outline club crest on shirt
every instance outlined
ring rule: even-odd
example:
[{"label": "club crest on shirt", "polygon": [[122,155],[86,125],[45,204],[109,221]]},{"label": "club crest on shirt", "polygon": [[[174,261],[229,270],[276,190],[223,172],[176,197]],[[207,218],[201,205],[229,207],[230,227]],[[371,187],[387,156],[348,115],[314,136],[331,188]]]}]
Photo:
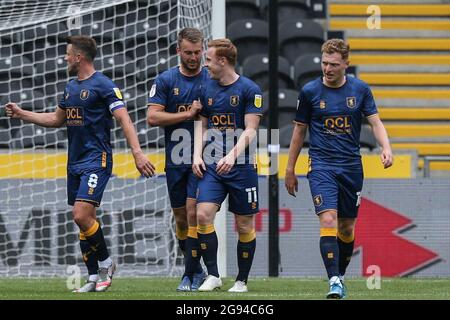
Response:
[{"label": "club crest on shirt", "polygon": [[212,106],[213,102],[213,98],[208,98],[208,103],[207,101],[208,106]]},{"label": "club crest on shirt", "polygon": [[321,194],[317,195],[313,197],[313,201],[315,206],[319,206],[323,204],[321,203],[323,203]]},{"label": "club crest on shirt", "polygon": [[356,97],[347,97],[346,99],[347,103],[347,107],[352,108],[354,108],[356,105]]},{"label": "club crest on shirt", "polygon": [[175,96],[179,95],[179,88],[173,88],[173,95]]},{"label": "club crest on shirt", "polygon": [[230,105],[234,107],[238,105],[239,103],[239,96],[237,95],[232,95],[234,96],[230,96]]},{"label": "club crest on shirt", "polygon": [[326,102],[324,100],[320,100],[319,107],[321,109],[325,109],[326,107]]},{"label": "club crest on shirt", "polygon": [[122,94],[119,88],[113,88],[113,89],[115,93],[117,98],[121,100],[123,99]]},{"label": "club crest on shirt", "polygon": [[84,89],[80,91],[80,98],[81,100],[85,100],[87,99],[89,95],[89,91]]}]

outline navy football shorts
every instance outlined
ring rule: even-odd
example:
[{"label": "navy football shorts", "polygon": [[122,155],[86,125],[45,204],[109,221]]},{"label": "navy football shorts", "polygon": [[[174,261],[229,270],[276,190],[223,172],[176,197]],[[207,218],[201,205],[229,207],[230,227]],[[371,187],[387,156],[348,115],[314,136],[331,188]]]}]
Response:
[{"label": "navy football shorts", "polygon": [[253,165],[240,165],[234,166],[228,174],[222,175],[218,175],[216,171],[216,164],[207,166],[202,179],[199,178],[197,203],[205,202],[217,204],[220,207],[228,193],[229,196],[229,211],[241,215],[255,214],[259,211],[258,188],[258,177],[256,169]]},{"label": "navy football shorts", "polygon": [[308,178],[316,214],[318,214],[326,210],[331,209],[337,210],[338,217],[347,218],[356,218],[361,200],[361,192],[363,185],[363,172],[361,167],[355,170],[349,169],[344,169],[340,167],[332,167],[328,168],[314,168],[308,173],[307,178]]},{"label": "navy football shorts", "polygon": [[98,167],[94,168],[79,168],[69,167],[67,171],[67,184],[68,204],[72,206],[74,205],[75,201],[81,201],[90,203],[97,207],[100,205],[104,191],[112,173],[112,165],[105,168]]},{"label": "navy football shorts", "polygon": [[166,167],[166,178],[168,190],[169,197],[171,204],[171,208],[180,208],[185,206],[187,198],[196,200],[196,196],[198,179],[194,174],[191,166],[186,166],[174,167]]}]

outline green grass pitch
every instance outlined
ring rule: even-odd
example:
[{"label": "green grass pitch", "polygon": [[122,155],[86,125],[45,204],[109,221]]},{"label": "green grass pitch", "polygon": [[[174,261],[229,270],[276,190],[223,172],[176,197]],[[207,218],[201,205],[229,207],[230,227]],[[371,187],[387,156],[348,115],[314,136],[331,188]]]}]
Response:
[{"label": "green grass pitch", "polygon": [[[308,278],[251,278],[248,285],[249,293],[235,294],[226,292],[233,284],[233,278],[224,278],[222,290],[209,293],[192,292],[188,293],[179,293],[175,290],[180,279],[173,277],[166,278],[158,277],[132,278],[119,278],[114,279],[112,287],[105,293],[96,293],[76,294],[67,289],[65,278],[43,278],[37,279],[15,278],[0,278],[0,300],[19,299],[32,300],[36,299],[43,300],[132,300],[229,300],[324,300],[328,288],[327,283],[324,279]],[[446,278],[382,278],[380,289],[368,289],[366,278],[350,278],[345,281],[348,288],[348,299],[367,300],[381,299],[386,300],[413,300],[417,299],[432,300],[450,299],[450,279]]]}]

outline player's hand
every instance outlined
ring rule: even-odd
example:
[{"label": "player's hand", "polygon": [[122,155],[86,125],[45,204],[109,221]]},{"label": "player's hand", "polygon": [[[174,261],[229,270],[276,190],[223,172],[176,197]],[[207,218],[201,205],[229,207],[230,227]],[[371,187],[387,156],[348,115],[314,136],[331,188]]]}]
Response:
[{"label": "player's hand", "polygon": [[229,173],[233,167],[235,163],[235,159],[232,153],[230,153],[226,155],[226,156],[219,160],[219,161],[217,164],[216,170],[217,174],[222,175]]},{"label": "player's hand", "polygon": [[381,155],[380,154],[381,161],[385,169],[391,167],[393,163],[393,157],[392,150],[389,148],[385,148],[387,149],[383,149]]},{"label": "player's hand", "polygon": [[202,158],[194,157],[192,168],[194,174],[199,178],[203,178],[203,171],[206,171],[206,167],[204,162]]},{"label": "player's hand", "polygon": [[291,170],[286,170],[285,179],[285,186],[289,194],[295,197],[296,197],[296,192],[298,192],[298,180],[296,176],[295,177],[295,172]]},{"label": "player's hand", "polygon": [[155,168],[154,166],[148,159],[142,151],[139,151],[135,154],[134,155],[136,168],[141,174],[147,178],[153,176],[155,172]]},{"label": "player's hand", "polygon": [[190,111],[191,113],[191,118],[195,118],[200,112],[202,108],[202,106],[199,100],[194,100],[192,104],[191,105]]},{"label": "player's hand", "polygon": [[8,102],[5,106],[6,115],[9,117],[14,118],[21,118],[21,113],[22,109],[16,104],[11,102]]}]

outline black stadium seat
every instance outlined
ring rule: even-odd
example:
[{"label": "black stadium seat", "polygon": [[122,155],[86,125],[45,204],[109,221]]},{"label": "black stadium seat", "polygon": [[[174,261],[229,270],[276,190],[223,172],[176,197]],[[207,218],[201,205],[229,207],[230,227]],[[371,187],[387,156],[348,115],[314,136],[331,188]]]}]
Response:
[{"label": "black stadium seat", "polygon": [[[290,146],[292,136],[294,127],[294,125],[292,122],[280,128],[280,138],[279,136],[280,142],[280,147],[283,148],[289,148]],[[307,130],[303,144],[303,148],[308,148],[310,144],[309,134],[309,130]]]},{"label": "black stadium seat", "polygon": [[[299,94],[298,91],[290,89],[279,89],[278,94],[278,120],[280,128],[285,125],[290,123],[294,120],[295,116],[298,97]],[[268,92],[267,91],[263,93],[263,113],[264,115],[263,120],[263,124],[266,125],[268,120],[267,118],[269,107],[270,109]]]},{"label": "black stadium seat", "polygon": [[23,109],[35,111],[43,111],[46,106],[45,98],[43,93],[37,90],[26,89],[22,89],[19,91],[13,91],[6,97],[8,101],[14,102],[21,106]]},{"label": "black stadium seat", "polygon": [[[267,54],[257,54],[246,58],[242,65],[243,74],[247,77],[251,78],[254,81],[259,85],[262,91],[268,90],[269,86],[269,79],[268,75],[269,69],[269,59]],[[294,88],[294,83],[290,75],[290,65],[286,58],[279,56],[278,59],[278,82],[279,88]]]},{"label": "black stadium seat", "polygon": [[316,54],[308,54],[300,56],[295,62],[294,67],[294,78],[296,86],[300,89],[308,82],[317,78],[318,77],[322,76],[321,57],[320,53]]},{"label": "black stadium seat", "polygon": [[62,130],[51,128],[46,128],[42,127],[32,124],[24,124],[22,128],[15,133],[10,144],[14,148],[56,148],[65,148],[66,146]]},{"label": "black stadium seat", "polygon": [[258,5],[257,0],[226,0],[226,25],[228,25],[232,22],[241,19],[247,19],[260,18],[260,8]]},{"label": "black stadium seat", "polygon": [[93,61],[96,68],[96,70],[100,71],[110,78],[113,79],[126,76],[133,74],[136,70],[134,61],[130,59],[123,54],[116,54],[118,55],[108,56],[99,57]]},{"label": "black stadium seat", "polygon": [[[281,108],[292,109],[296,109],[299,93],[297,90],[280,88],[278,92],[278,107]],[[269,100],[268,91],[264,91],[263,94],[264,107],[263,108],[264,112],[268,111],[269,105]]]},{"label": "black stadium seat", "polygon": [[136,126],[137,133],[139,142],[141,147],[164,147],[165,144],[164,139],[164,129],[160,127],[152,127],[154,128],[149,127],[145,118],[138,120]]},{"label": "black stadium seat", "polygon": [[137,62],[137,68],[139,72],[137,76],[138,80],[143,81],[147,81],[153,78],[158,74],[178,64],[177,56],[168,56],[167,52],[162,51],[158,52],[149,53],[145,58],[141,59]]},{"label": "black stadium seat", "polygon": [[279,27],[279,40],[280,50],[283,56],[287,58],[291,64],[295,64],[295,59],[301,55],[311,53],[316,54],[320,53],[321,47],[324,41],[324,31],[320,24],[311,20],[303,19],[293,19],[281,23]]},{"label": "black stadium seat", "polygon": [[[277,0],[278,14],[278,19],[279,23],[283,21],[286,21],[290,19],[300,19],[309,18],[309,8],[308,4],[309,0]],[[269,0],[261,0],[261,6],[262,16],[267,20],[269,16],[268,12],[269,6]]]},{"label": "black stadium seat", "polygon": [[242,19],[232,22],[227,28],[227,36],[236,46],[238,50],[238,55],[237,59],[240,65],[248,57],[255,54],[265,53],[268,52],[268,24],[266,21],[257,19]]},{"label": "black stadium seat", "polygon": [[148,100],[148,93],[144,91],[135,88],[131,88],[129,89],[123,90],[123,97],[125,102],[127,106],[128,111],[144,109],[146,109],[147,104]]},{"label": "black stadium seat", "polygon": [[361,126],[360,143],[360,147],[363,148],[367,148],[371,151],[376,148],[378,147],[377,142],[370,125],[365,125],[365,124]]},{"label": "black stadium seat", "polygon": [[11,88],[31,88],[33,84],[34,79],[34,75],[33,64],[27,57],[19,55],[15,55],[15,56],[3,58],[0,58],[0,82],[4,82],[7,80]]}]

